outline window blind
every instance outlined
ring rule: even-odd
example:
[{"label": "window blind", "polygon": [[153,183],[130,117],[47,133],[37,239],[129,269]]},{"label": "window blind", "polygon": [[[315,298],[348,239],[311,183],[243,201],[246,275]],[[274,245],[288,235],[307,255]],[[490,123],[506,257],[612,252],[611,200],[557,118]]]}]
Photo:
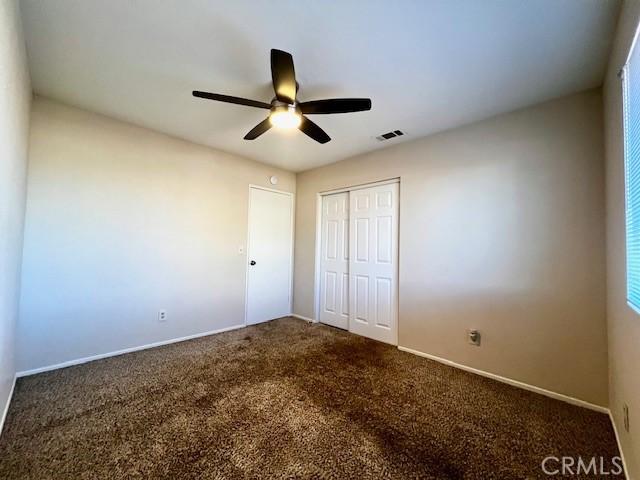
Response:
[{"label": "window blind", "polygon": [[625,172],[625,191],[626,245],[627,295],[627,302],[640,313],[640,48],[636,48],[634,41],[626,64],[622,71],[623,87],[624,152]]}]

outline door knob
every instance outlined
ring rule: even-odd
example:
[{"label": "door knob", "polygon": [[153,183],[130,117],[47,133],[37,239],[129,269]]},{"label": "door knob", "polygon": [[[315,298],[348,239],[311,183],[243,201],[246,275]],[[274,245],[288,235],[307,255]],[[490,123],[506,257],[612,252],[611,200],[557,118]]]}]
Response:
[{"label": "door knob", "polygon": [[251,260],[250,263],[251,266],[256,265],[256,261],[255,260]]}]

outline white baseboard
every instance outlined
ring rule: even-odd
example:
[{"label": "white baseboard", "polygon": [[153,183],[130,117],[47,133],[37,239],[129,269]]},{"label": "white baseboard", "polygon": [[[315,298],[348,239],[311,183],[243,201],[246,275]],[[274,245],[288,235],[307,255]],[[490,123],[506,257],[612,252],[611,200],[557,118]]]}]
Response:
[{"label": "white baseboard", "polygon": [[618,448],[622,461],[625,474],[627,480],[632,480],[629,474],[629,472],[622,447],[617,427],[613,415],[609,409],[608,413],[614,432]]},{"label": "white baseboard", "polygon": [[19,372],[16,375],[18,378],[37,374],[71,366],[78,365],[97,360],[156,347],[180,342],[193,339],[229,331],[246,327],[242,324],[219,329],[168,340],[153,343],[106,353],[91,356],[67,361],[60,363]]},{"label": "white baseboard", "polygon": [[426,358],[436,361],[440,363],[460,369],[517,387],[552,398],[602,413],[609,414],[609,409],[605,407],[559,393],[548,390],[519,381],[474,368],[451,361],[443,358],[401,346],[397,346],[399,350],[414,354]]},{"label": "white baseboard", "polygon": [[8,412],[10,404],[11,403],[15,387],[17,378],[17,375],[14,375],[14,377],[11,389],[5,405],[4,410],[0,419],[0,433],[1,435],[4,425]]},{"label": "white baseboard", "polygon": [[304,316],[293,313],[292,312],[291,316],[311,323],[316,323],[315,320],[312,319]]}]

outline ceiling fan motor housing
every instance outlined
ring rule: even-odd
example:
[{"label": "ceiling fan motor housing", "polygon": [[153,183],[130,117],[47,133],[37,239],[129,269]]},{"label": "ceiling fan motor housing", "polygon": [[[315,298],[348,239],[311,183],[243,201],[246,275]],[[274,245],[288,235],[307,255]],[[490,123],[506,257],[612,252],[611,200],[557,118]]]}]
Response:
[{"label": "ceiling fan motor housing", "polygon": [[274,98],[271,103],[271,113],[282,112],[288,112],[296,114],[300,114],[302,113],[298,105],[298,101],[293,104],[289,104],[285,102],[282,102]]}]

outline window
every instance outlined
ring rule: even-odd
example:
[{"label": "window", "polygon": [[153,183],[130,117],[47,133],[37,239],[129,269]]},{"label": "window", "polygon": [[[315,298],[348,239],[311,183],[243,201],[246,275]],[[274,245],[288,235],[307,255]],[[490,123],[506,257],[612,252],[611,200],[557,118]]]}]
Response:
[{"label": "window", "polygon": [[634,40],[627,62],[622,70],[623,96],[624,137],[625,181],[626,225],[626,256],[627,278],[627,301],[631,307],[640,313],[640,48],[635,48],[636,43]]}]

